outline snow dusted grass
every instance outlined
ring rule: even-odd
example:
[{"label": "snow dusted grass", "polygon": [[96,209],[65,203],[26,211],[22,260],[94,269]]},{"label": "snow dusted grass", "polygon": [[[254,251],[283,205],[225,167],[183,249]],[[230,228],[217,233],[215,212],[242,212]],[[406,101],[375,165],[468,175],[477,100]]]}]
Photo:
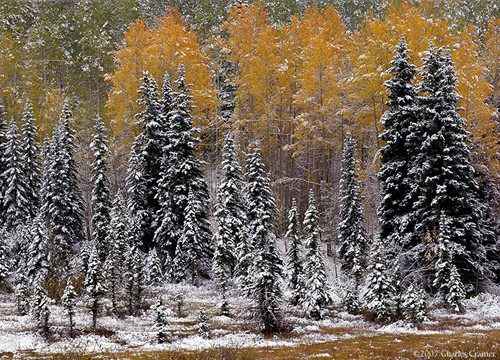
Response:
[{"label": "snow dusted grass", "polygon": [[[485,294],[465,301],[466,313],[461,315],[450,314],[441,308],[431,311],[432,320],[417,327],[401,321],[386,325],[373,324],[363,319],[361,315],[355,316],[339,310],[339,304],[334,304],[328,310],[328,316],[322,321],[313,321],[305,318],[299,309],[289,306],[284,309],[287,332],[269,337],[263,335],[251,309],[251,303],[234,293],[229,298],[231,317],[221,316],[219,312],[220,299],[217,290],[210,282],[199,288],[188,285],[169,285],[165,288],[157,288],[149,292],[140,316],[131,317],[124,314],[118,319],[111,316],[109,303],[105,302],[95,334],[91,330],[91,313],[80,300],[75,318],[77,336],[70,340],[67,319],[61,307],[52,304],[50,324],[52,333],[48,341],[33,332],[35,325],[29,316],[16,316],[13,295],[0,295],[0,359],[18,358],[27,359],[239,359],[357,359],[383,359],[387,358],[414,359],[440,358],[422,355],[424,351],[460,351],[495,352],[496,358],[500,358],[500,296]],[[155,344],[155,335],[152,328],[153,314],[149,307],[160,293],[170,310],[168,314],[170,337],[168,344]],[[198,312],[201,305],[206,306],[212,338],[205,340],[197,335]],[[177,317],[174,295],[180,291],[185,295],[183,317]]]}]

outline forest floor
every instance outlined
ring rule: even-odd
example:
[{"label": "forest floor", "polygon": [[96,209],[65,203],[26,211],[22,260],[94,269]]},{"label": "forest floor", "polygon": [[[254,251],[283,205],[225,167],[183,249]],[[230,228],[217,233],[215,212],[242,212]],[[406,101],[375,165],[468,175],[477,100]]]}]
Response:
[{"label": "forest floor", "polygon": [[[430,311],[431,320],[417,327],[402,321],[384,325],[369,322],[360,315],[355,316],[340,310],[339,299],[328,309],[328,315],[321,321],[306,319],[300,310],[292,306],[285,307],[283,313],[285,332],[271,336],[263,336],[249,301],[234,294],[228,298],[231,316],[220,316],[219,309],[220,298],[215,287],[210,283],[200,287],[185,285],[170,285],[164,288],[156,288],[145,294],[144,309],[139,316],[127,316],[124,308],[118,318],[111,316],[110,304],[105,300],[96,331],[90,329],[91,315],[83,300],[79,304],[75,318],[76,328],[74,339],[69,337],[69,329],[63,309],[55,304],[51,304],[50,337],[46,340],[35,332],[35,324],[30,317],[16,315],[14,296],[10,294],[0,294],[0,359],[238,359],[242,360],[253,359],[500,359],[500,295],[483,294],[465,301],[465,313],[457,315],[436,307]],[[149,308],[159,294],[170,309],[168,316],[170,333],[167,344],[156,344],[153,326],[154,312]],[[204,340],[197,334],[198,312],[201,305],[206,306],[211,334],[210,339]],[[185,301],[180,318],[176,312],[175,295],[180,292],[184,294]]]}]

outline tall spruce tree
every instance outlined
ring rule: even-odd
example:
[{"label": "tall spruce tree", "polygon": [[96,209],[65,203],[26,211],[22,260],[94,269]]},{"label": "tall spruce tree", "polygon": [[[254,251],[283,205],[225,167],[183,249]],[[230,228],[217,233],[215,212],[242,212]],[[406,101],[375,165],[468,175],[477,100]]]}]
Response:
[{"label": "tall spruce tree", "polygon": [[76,301],[77,294],[76,294],[71,278],[68,278],[67,282],[61,301],[63,306],[66,310],[66,312],[69,318],[70,333],[70,337],[73,337],[74,324],[74,320]]},{"label": "tall spruce tree", "polygon": [[464,283],[475,286],[477,279],[487,275],[485,250],[482,242],[480,228],[482,207],[478,199],[478,187],[471,161],[470,149],[467,144],[467,133],[465,129],[465,121],[459,114],[457,104],[460,96],[456,93],[457,80],[449,50],[431,48],[424,63],[421,88],[423,95],[421,102],[425,107],[425,116],[428,123],[428,132],[422,147],[422,162],[419,180],[422,184],[423,192],[417,207],[417,216],[423,231],[435,232],[439,230],[440,214],[447,217],[450,230],[449,241],[464,250],[454,254],[453,261]]},{"label": "tall spruce tree", "polygon": [[44,275],[38,274],[35,279],[31,309],[32,317],[36,320],[37,324],[37,328],[42,335],[47,336],[49,332],[49,319],[50,315],[49,302],[50,300],[44,287],[44,282],[45,280]]},{"label": "tall spruce tree", "polygon": [[356,167],[357,163],[355,152],[356,152],[356,143],[348,132],[345,142],[343,153],[343,162],[342,173],[340,181],[340,205],[339,238],[340,245],[339,254],[342,265],[342,269],[349,275],[353,275],[355,279],[356,284],[359,285],[365,267],[368,249],[368,241],[363,228],[363,216],[360,191],[360,181],[359,181]]},{"label": "tall spruce tree", "polygon": [[305,243],[306,254],[305,259],[305,274],[304,295],[302,300],[303,306],[310,317],[317,320],[323,318],[323,307],[330,299],[326,289],[327,277],[325,270],[322,254],[319,223],[319,214],[315,204],[314,194],[312,188],[309,193],[309,207],[305,214],[303,224],[306,238]]},{"label": "tall spruce tree", "polygon": [[6,279],[9,273],[10,266],[9,262],[9,255],[6,240],[7,242],[7,232],[5,228],[6,227],[0,226],[0,283],[2,283],[4,279]]},{"label": "tall spruce tree", "polygon": [[92,315],[92,328],[96,329],[97,321],[97,315],[100,308],[100,297],[104,294],[105,290],[102,275],[102,269],[101,262],[99,256],[98,251],[95,244],[91,251],[89,259],[87,272],[85,278],[85,286],[87,291],[90,298],[90,307]]},{"label": "tall spruce tree", "polygon": [[56,273],[64,274],[69,265],[74,245],[84,240],[84,233],[83,210],[84,206],[82,193],[78,185],[78,174],[76,164],[74,159],[75,141],[74,133],[71,127],[72,117],[68,103],[65,103],[60,120],[55,128],[53,137],[49,145],[44,168],[43,185],[44,189],[42,211],[49,226],[51,240],[53,247],[59,249],[54,254],[53,260],[56,266],[52,267]]},{"label": "tall spruce tree", "polygon": [[[394,59],[391,63],[392,67],[389,71],[394,76],[385,83],[388,93],[388,109],[381,119],[384,129],[380,137],[386,144],[380,149],[381,166],[379,177],[381,187],[379,215],[381,230],[380,236],[382,241],[388,245],[391,256],[410,250],[421,242],[425,233],[420,235],[415,233],[415,224],[410,216],[419,193],[419,186],[410,172],[418,155],[418,141],[422,141],[419,135],[424,125],[420,116],[421,111],[419,105],[416,87],[413,83],[415,74],[415,67],[410,62],[406,41],[402,38],[395,51]],[[402,260],[405,268],[409,268],[417,259],[411,254],[408,261]]]},{"label": "tall spruce tree", "polygon": [[5,151],[7,128],[7,124],[5,120],[6,113],[4,108],[3,103],[0,98],[0,226],[3,226],[3,219],[5,218],[5,214],[3,206],[3,202],[5,185],[2,174],[5,172],[6,168],[4,154],[5,156]]},{"label": "tall spruce tree", "polygon": [[241,243],[245,241],[246,216],[242,191],[243,191],[242,172],[241,168],[238,162],[234,140],[230,133],[224,138],[222,172],[222,178],[217,193],[217,201],[215,215],[218,226],[218,230],[214,237],[214,246],[213,269],[224,291],[228,281],[234,274],[239,259],[246,254],[239,254],[238,251],[241,247]]},{"label": "tall spruce tree", "polygon": [[92,181],[94,186],[92,190],[92,202],[93,212],[91,224],[92,224],[92,239],[96,245],[101,261],[104,261],[110,249],[107,240],[108,227],[110,223],[110,216],[111,200],[108,177],[109,170],[107,157],[109,156],[108,144],[105,127],[101,119],[98,115],[95,120],[94,133],[94,139],[91,145],[94,155],[94,162],[92,168]]},{"label": "tall spruce tree", "polygon": [[150,250],[153,245],[153,237],[156,226],[156,215],[160,208],[157,195],[158,182],[160,178],[160,167],[165,139],[164,119],[162,115],[157,83],[146,71],[141,80],[138,103],[144,110],[136,115],[137,123],[141,130],[134,142],[130,164],[128,182],[131,195],[131,203],[139,231],[141,249]]},{"label": "tall spruce tree", "polygon": [[32,221],[28,230],[29,242],[27,250],[27,275],[32,284],[38,274],[42,274],[46,278],[50,272],[51,262],[51,251],[49,241],[49,236],[46,225],[44,221],[43,217],[40,213]]},{"label": "tall spruce tree", "polygon": [[261,158],[261,152],[259,147],[255,146],[253,150],[247,157],[247,187],[246,191],[248,206],[249,232],[251,239],[252,261],[249,273],[249,292],[258,305],[260,315],[266,333],[272,333],[279,329],[280,306],[281,292],[280,284],[282,276],[282,261],[276,243],[274,232],[273,218],[276,213],[276,206],[265,170]]},{"label": "tall spruce tree", "polygon": [[5,140],[5,149],[3,161],[5,165],[5,170],[2,175],[4,187],[3,192],[4,225],[8,231],[13,231],[17,226],[22,224],[30,215],[30,205],[28,201],[28,189],[26,181],[26,175],[24,171],[23,160],[17,126],[13,123],[9,125]]},{"label": "tall spruce tree", "polygon": [[286,259],[286,272],[288,285],[292,293],[292,302],[295,306],[304,294],[304,270],[301,256],[302,248],[299,226],[299,218],[296,200],[294,197],[292,201],[292,206],[289,212],[288,221],[288,228],[285,237],[288,241],[288,249]]},{"label": "tall spruce tree", "polygon": [[39,210],[40,204],[41,176],[40,153],[40,148],[37,139],[37,131],[36,122],[33,116],[33,112],[31,103],[27,101],[22,117],[22,144],[21,148],[23,161],[24,173],[26,177],[25,184],[26,182],[28,211],[30,217],[33,218]]},{"label": "tall spruce tree", "polygon": [[[161,161],[159,188],[168,190],[168,197],[162,197],[160,205],[162,209],[158,214],[158,226],[156,230],[154,240],[155,244],[161,252],[167,263],[176,258],[177,242],[182,238],[187,211],[189,192],[192,191],[193,201],[197,202],[200,207],[195,216],[196,222],[200,227],[201,236],[205,239],[203,245],[208,251],[210,238],[208,237],[210,230],[207,225],[208,212],[206,207],[209,201],[208,186],[203,176],[202,169],[203,162],[196,156],[196,146],[200,141],[195,135],[198,129],[193,129],[193,119],[190,113],[191,109],[191,97],[189,93],[189,86],[185,82],[184,71],[181,67],[179,78],[176,82],[178,91],[174,97],[172,109],[168,115],[169,121],[168,140],[167,144],[163,149],[163,157]],[[196,260],[208,259],[211,255],[206,251],[201,251],[202,257]]]}]

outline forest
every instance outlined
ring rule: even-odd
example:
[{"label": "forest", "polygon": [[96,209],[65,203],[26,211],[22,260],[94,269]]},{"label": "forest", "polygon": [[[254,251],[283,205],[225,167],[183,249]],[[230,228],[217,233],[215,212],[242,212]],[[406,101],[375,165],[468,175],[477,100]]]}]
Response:
[{"label": "forest", "polygon": [[[268,353],[242,354],[240,347],[270,348],[269,336],[277,336],[289,358],[299,358],[285,338],[293,335],[316,355],[318,344],[333,344],[332,334],[359,330],[365,335],[385,329],[391,334],[405,331],[417,337],[431,331],[464,335],[460,322],[468,321],[487,338],[494,337],[500,302],[500,167],[498,134],[500,101],[500,5],[491,0],[333,1],[284,0],[266,1],[115,0],[0,0],[0,305],[0,320],[6,324],[0,342],[18,344],[0,349],[0,354],[17,354],[55,343],[62,354],[79,339],[93,339],[107,351],[130,351],[136,342],[149,351],[169,351],[172,359],[193,351],[219,351],[204,356],[225,358],[219,347],[236,351],[226,358],[267,358]],[[460,339],[468,351],[494,351],[496,344],[478,344]],[[134,323],[145,328],[140,335],[129,334]],[[246,323],[257,324],[257,331],[246,330]],[[414,352],[400,358],[425,358]],[[80,342],[83,353],[93,352]],[[189,345],[200,338],[201,347]],[[222,330],[229,323],[234,331]]]}]

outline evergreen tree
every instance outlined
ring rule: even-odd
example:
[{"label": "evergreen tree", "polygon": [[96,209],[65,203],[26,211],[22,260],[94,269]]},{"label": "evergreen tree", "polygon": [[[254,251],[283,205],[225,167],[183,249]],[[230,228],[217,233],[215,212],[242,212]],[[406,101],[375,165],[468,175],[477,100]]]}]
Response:
[{"label": "evergreen tree", "polygon": [[73,337],[74,323],[73,318],[75,314],[75,310],[76,300],[77,295],[71,280],[69,277],[61,299],[63,307],[64,307],[69,318],[70,336]]},{"label": "evergreen tree", "polygon": [[360,184],[356,168],[357,162],[355,155],[355,142],[349,132],[345,142],[343,153],[343,162],[342,173],[340,183],[340,209],[339,236],[340,247],[339,252],[342,268],[347,274],[354,276],[357,285],[361,282],[362,273],[365,267],[368,248],[368,242],[362,225],[363,221],[363,216],[360,192]]},{"label": "evergreen tree", "polygon": [[85,286],[90,298],[90,304],[92,315],[92,328],[96,329],[97,320],[97,316],[100,306],[99,299],[105,293],[105,288],[103,284],[102,273],[102,269],[100,260],[96,246],[94,245],[91,251],[88,264],[88,268],[85,279]]},{"label": "evergreen tree", "polygon": [[423,191],[418,207],[418,218],[425,230],[432,232],[438,229],[441,213],[448,217],[450,231],[449,242],[461,247],[462,251],[455,253],[453,261],[459,272],[460,276],[466,284],[475,284],[478,277],[487,275],[485,250],[482,244],[480,228],[482,207],[478,199],[478,187],[471,161],[470,149],[467,144],[467,133],[465,129],[465,121],[459,114],[457,104],[460,98],[456,92],[457,80],[449,50],[431,48],[424,62],[421,89],[424,95],[421,102],[425,105],[425,117],[429,124],[428,132],[422,147],[422,161],[420,179],[422,183]]},{"label": "evergreen tree", "polygon": [[391,282],[393,292],[394,308],[394,312],[397,318],[401,317],[403,310],[403,305],[406,295],[404,292],[402,274],[399,258],[396,263],[396,266],[393,272]]},{"label": "evergreen tree", "polygon": [[83,198],[82,193],[78,186],[78,176],[76,164],[74,159],[75,141],[74,133],[71,128],[72,116],[67,102],[63,108],[60,120],[55,129],[53,137],[50,143],[44,168],[43,183],[44,192],[42,209],[46,222],[51,227],[49,232],[53,246],[57,250],[54,255],[55,272],[62,276],[67,270],[73,250],[74,245],[84,240],[83,217]]},{"label": "evergreen tree", "polygon": [[49,303],[50,299],[48,298],[47,293],[43,285],[44,281],[44,276],[40,274],[36,276],[35,280],[33,297],[31,306],[32,312],[32,317],[36,320],[38,329],[44,336],[48,335],[49,329],[49,320],[50,314]]},{"label": "evergreen tree", "polygon": [[288,220],[289,222],[287,233],[285,234],[285,238],[288,239],[288,248],[286,260],[286,270],[288,285],[293,294],[292,302],[294,305],[298,304],[300,298],[304,296],[304,288],[303,279],[304,273],[301,257],[301,239],[299,233],[299,221],[297,205],[295,198],[292,201],[292,206],[289,212]]},{"label": "evergreen tree", "polygon": [[4,227],[0,227],[0,284],[5,279],[6,279],[9,273],[10,265],[10,259],[7,247],[7,242],[6,244],[7,236],[7,232]]},{"label": "evergreen tree", "polygon": [[137,246],[131,246],[126,256],[125,282],[128,304],[129,314],[132,315],[139,306],[142,299],[141,299],[144,283],[144,265],[140,251]]},{"label": "evergreen tree", "polygon": [[387,270],[385,246],[383,242],[380,238],[376,238],[372,245],[372,254],[368,268],[368,273],[366,281],[366,287],[365,298],[367,302],[367,308],[376,312],[376,318],[380,321],[387,321],[391,315],[391,310],[392,296],[393,291],[390,277]]},{"label": "evergreen tree", "polygon": [[27,270],[28,277],[33,282],[37,274],[42,274],[45,279],[48,275],[51,267],[51,252],[49,246],[49,237],[45,223],[41,214],[38,214],[34,219],[27,230],[29,235]]},{"label": "evergreen tree", "polygon": [[155,332],[156,330],[156,336],[157,342],[161,344],[166,342],[167,338],[167,328],[168,324],[165,305],[164,307],[161,297],[158,298],[153,308],[155,312],[154,327]]},{"label": "evergreen tree", "polygon": [[3,103],[0,99],[0,222],[1,220],[0,226],[3,226],[5,215],[4,206],[3,208],[4,190],[6,187],[2,174],[4,174],[6,170],[5,157],[5,151],[7,128],[7,124],[5,120],[5,113]]},{"label": "evergreen tree", "polygon": [[23,172],[26,177],[27,200],[29,217],[33,218],[38,213],[40,205],[41,176],[40,153],[40,148],[37,142],[37,131],[36,122],[33,116],[33,112],[31,103],[27,102],[25,108],[22,118],[22,147],[21,145],[22,156]]},{"label": "evergreen tree", "polygon": [[92,238],[96,245],[101,261],[104,261],[106,256],[110,250],[107,241],[107,232],[110,221],[111,198],[109,188],[109,182],[107,176],[109,169],[107,159],[109,155],[108,142],[105,134],[106,130],[99,116],[95,118],[94,135],[94,139],[91,145],[94,155],[94,162],[92,168],[92,181],[94,185],[92,192],[92,202],[93,212],[91,224],[92,224]]},{"label": "evergreen tree", "polygon": [[149,283],[154,284],[162,283],[161,282],[163,278],[161,261],[159,257],[155,248],[153,248],[149,253],[147,263]]},{"label": "evergreen tree", "polygon": [[191,188],[188,193],[188,199],[184,223],[183,233],[177,244],[176,256],[174,260],[174,278],[178,281],[185,279],[189,273],[191,281],[194,284],[195,275],[203,269],[208,269],[208,260],[211,255],[210,243],[211,235],[207,216],[202,214],[205,210],[199,200],[195,195]]},{"label": "evergreen tree", "polygon": [[9,127],[5,139],[5,149],[3,162],[5,166],[5,170],[2,175],[5,188],[3,190],[3,197],[4,221],[7,231],[13,230],[30,216],[30,205],[28,202],[28,191],[24,169],[18,130],[16,125],[13,122]]},{"label": "evergreen tree", "polygon": [[437,242],[437,259],[435,265],[435,278],[432,286],[438,289],[448,306],[458,311],[460,306],[460,301],[465,298],[465,289],[457,268],[454,262],[454,255],[463,251],[463,247],[451,241],[451,237],[453,233],[451,226],[451,220],[448,216],[441,214],[439,226],[440,230]]},{"label": "evergreen tree", "polygon": [[421,243],[424,234],[416,233],[415,220],[408,215],[413,213],[415,204],[418,199],[420,188],[419,183],[410,172],[418,170],[412,170],[418,156],[422,134],[425,129],[425,124],[420,117],[421,111],[418,100],[416,87],[413,83],[415,74],[415,67],[410,62],[406,41],[402,38],[395,52],[395,57],[391,63],[392,67],[389,71],[394,76],[385,83],[388,93],[389,100],[387,104],[389,108],[382,118],[384,129],[380,137],[386,144],[380,149],[381,166],[379,177],[381,188],[379,214],[381,230],[380,236],[382,241],[387,244],[390,250],[390,256],[401,253],[408,254],[410,260],[403,259],[403,264],[406,270],[415,263],[420,264],[419,257],[413,253],[414,247]]},{"label": "evergreen tree", "polygon": [[136,247],[133,252],[132,258],[133,270],[134,274],[135,294],[135,299],[137,308],[140,308],[142,301],[142,294],[144,290],[145,284],[144,264],[143,253],[140,249]]},{"label": "evergreen tree", "polygon": [[412,285],[410,285],[406,292],[405,296],[405,300],[403,305],[406,318],[413,323],[418,324],[425,321],[429,320],[427,312],[427,295],[424,289],[420,288],[419,290]]},{"label": "evergreen tree", "polygon": [[113,201],[113,205],[111,211],[111,221],[108,228],[107,243],[109,246],[109,253],[106,259],[106,269],[109,293],[111,297],[112,309],[115,314],[117,311],[117,297],[123,278],[123,274],[126,269],[125,265],[128,248],[128,242],[129,238],[128,229],[128,220],[127,213],[122,195],[118,192]]},{"label": "evergreen tree", "polygon": [[200,308],[199,315],[198,334],[204,339],[209,339],[210,337],[210,330],[207,321],[207,316],[205,306],[202,305]]},{"label": "evergreen tree", "polygon": [[174,97],[172,109],[168,115],[169,127],[167,136],[168,141],[163,150],[163,157],[161,161],[160,180],[158,184],[160,205],[162,210],[158,212],[158,227],[155,233],[154,241],[167,263],[176,258],[178,248],[177,243],[183,236],[188,203],[189,191],[192,192],[193,203],[199,204],[199,209],[196,213],[196,223],[200,228],[200,239],[203,239],[203,248],[200,252],[201,257],[196,261],[205,261],[211,257],[211,250],[208,252],[211,237],[208,225],[208,213],[206,207],[209,202],[208,187],[201,170],[203,163],[196,155],[196,146],[200,141],[195,135],[198,129],[193,129],[193,120],[191,114],[191,97],[189,93],[189,86],[185,82],[184,71],[181,67],[179,78],[176,82],[178,90]]},{"label": "evergreen tree", "polygon": [[155,81],[146,71],[141,80],[138,103],[144,110],[136,115],[141,132],[135,139],[129,173],[129,182],[131,197],[131,205],[137,218],[140,234],[140,246],[147,251],[153,247],[153,237],[156,226],[156,213],[161,209],[157,198],[158,186],[165,136],[164,119],[161,112],[161,105],[158,92],[158,87]]},{"label": "evergreen tree", "polygon": [[249,231],[251,237],[252,261],[249,271],[250,284],[248,291],[258,304],[261,319],[264,325],[266,334],[277,331],[279,327],[280,308],[279,304],[281,296],[280,282],[282,277],[282,262],[279,254],[273,229],[273,217],[276,213],[276,207],[269,184],[269,180],[265,173],[259,148],[255,147],[247,159],[247,188]]},{"label": "evergreen tree", "polygon": [[[246,241],[245,237],[246,217],[242,192],[243,187],[242,182],[242,171],[237,158],[236,149],[232,135],[228,134],[224,139],[222,170],[222,178],[217,193],[217,201],[215,215],[218,226],[218,230],[214,237],[214,245],[213,268],[214,272],[222,287],[224,293],[228,280],[234,275],[238,260],[243,258],[247,254],[240,254],[239,250],[243,247],[242,243]],[[246,272],[244,268],[241,272]]]},{"label": "evergreen tree", "polygon": [[320,238],[319,215],[315,203],[314,194],[311,188],[309,194],[309,207],[305,214],[303,225],[306,238],[305,243],[306,254],[305,259],[305,274],[304,295],[302,300],[303,306],[310,317],[317,320],[323,318],[323,307],[329,300],[329,296],[326,288],[327,278],[323,262]]},{"label": "evergreen tree", "polygon": [[356,314],[359,312],[360,308],[360,303],[359,301],[357,288],[354,288],[348,285],[346,285],[345,290],[345,294],[343,300],[343,305],[346,311],[352,314]]},{"label": "evergreen tree", "polygon": [[16,300],[18,314],[22,316],[26,315],[28,313],[29,301],[29,297],[28,280],[26,276],[22,267],[17,269],[15,282],[16,282],[15,292],[15,296]]}]

